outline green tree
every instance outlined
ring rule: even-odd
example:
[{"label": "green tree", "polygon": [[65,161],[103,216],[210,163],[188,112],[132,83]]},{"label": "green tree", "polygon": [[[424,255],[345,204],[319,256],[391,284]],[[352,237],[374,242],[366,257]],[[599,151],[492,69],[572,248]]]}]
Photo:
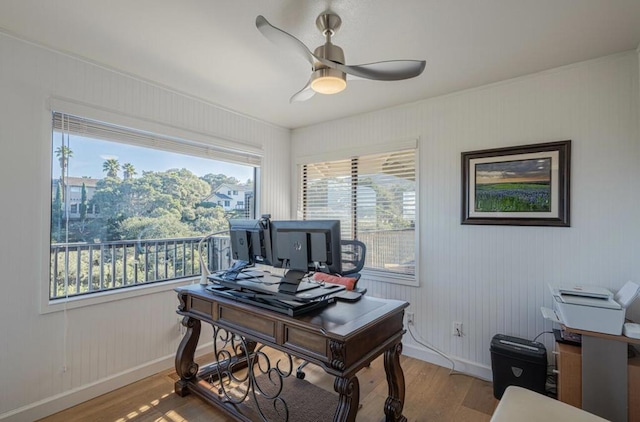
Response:
[{"label": "green tree", "polygon": [[84,221],[86,219],[87,209],[88,208],[87,193],[86,185],[83,181],[81,191],[81,200],[79,206],[80,221]]},{"label": "green tree", "polygon": [[230,177],[223,174],[214,174],[210,173],[202,176],[203,181],[204,180],[210,185],[212,190],[216,188],[222,184],[227,184],[236,185],[240,183],[238,179],[234,177]]},{"label": "green tree", "polygon": [[62,194],[61,183],[57,182],[56,185],[56,190],[54,198],[52,202],[51,217],[51,226],[52,242],[60,242],[61,238],[62,225],[63,209]]},{"label": "green tree", "polygon": [[196,207],[204,198],[210,194],[210,188],[208,184],[186,169],[171,169],[164,172],[143,172],[141,177],[122,180],[108,177],[98,182],[91,203],[97,205],[100,210],[99,217],[93,220],[100,220],[107,230],[102,232],[99,237],[104,240],[131,239],[131,231],[127,225],[127,219],[134,218],[152,218],[163,219],[171,217],[185,223],[187,228],[191,231],[199,214],[195,212]]},{"label": "green tree", "polygon": [[66,172],[69,160],[73,155],[73,151],[68,147],[63,145],[56,148],[55,153],[57,158],[58,158],[61,170],[60,180],[62,185],[63,189],[61,196],[62,201],[64,202],[64,192]]},{"label": "green tree", "polygon": [[163,239],[181,237],[187,237],[192,235],[190,228],[177,217],[173,215],[167,215],[160,217],[142,217],[138,216],[129,218],[118,223],[118,231],[122,239],[136,240],[153,239]]},{"label": "green tree", "polygon": [[122,167],[124,174],[124,179],[129,179],[136,175],[135,167],[130,163],[124,163]]},{"label": "green tree", "polygon": [[226,229],[228,226],[227,217],[223,208],[221,207],[207,207],[199,206],[194,209],[195,218],[188,222],[191,228],[191,231],[195,234],[205,234],[215,232]]},{"label": "green tree", "polygon": [[107,159],[103,164],[103,171],[107,173],[106,176],[109,177],[113,178],[117,178],[118,171],[120,170],[120,165],[117,159],[116,159],[110,158],[112,159]]},{"label": "green tree", "polygon": [[404,181],[400,179],[393,185],[377,183],[375,178],[362,178],[359,182],[359,186],[366,186],[372,189],[376,194],[376,229],[396,229],[407,228],[411,226],[411,221],[403,219],[403,192],[411,192],[415,190],[415,185],[413,181]]}]

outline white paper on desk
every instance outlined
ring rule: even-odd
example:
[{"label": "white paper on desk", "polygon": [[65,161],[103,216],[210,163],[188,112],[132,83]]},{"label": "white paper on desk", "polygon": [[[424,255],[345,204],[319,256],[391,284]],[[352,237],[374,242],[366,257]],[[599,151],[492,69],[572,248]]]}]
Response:
[{"label": "white paper on desk", "polygon": [[640,286],[632,281],[628,281],[616,294],[614,298],[622,307],[626,309],[636,298],[640,292]]}]

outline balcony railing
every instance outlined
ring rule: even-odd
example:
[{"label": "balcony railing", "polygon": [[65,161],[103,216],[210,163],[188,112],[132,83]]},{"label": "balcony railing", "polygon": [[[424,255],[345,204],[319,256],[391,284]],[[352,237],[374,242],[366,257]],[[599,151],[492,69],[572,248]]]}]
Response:
[{"label": "balcony railing", "polygon": [[358,231],[358,239],[367,245],[367,255],[365,265],[365,269],[384,270],[408,274],[415,274],[415,233],[414,229],[401,229],[397,230]]},{"label": "balcony railing", "polygon": [[[188,238],[136,240],[95,243],[60,243],[51,245],[50,270],[50,299],[56,299],[188,277],[198,277],[201,273],[198,248],[198,244],[202,237],[190,237]],[[358,238],[367,245],[366,268],[411,274],[415,274],[414,230],[360,231]],[[211,271],[229,268],[231,261],[230,240],[228,236],[213,236],[203,244],[204,262]]]},{"label": "balcony railing", "polygon": [[[50,299],[74,296],[169,280],[198,276],[201,272],[198,248],[198,244],[202,237],[158,239],[118,241],[98,243],[60,243],[51,245],[50,284]],[[228,236],[216,236],[207,240],[203,245],[204,263],[213,271],[226,268],[231,264],[230,244]]]}]

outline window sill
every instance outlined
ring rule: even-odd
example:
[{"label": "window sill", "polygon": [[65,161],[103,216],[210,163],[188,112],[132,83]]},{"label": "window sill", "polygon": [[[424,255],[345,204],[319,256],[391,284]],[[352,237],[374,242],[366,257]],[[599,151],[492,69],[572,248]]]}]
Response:
[{"label": "window sill", "polygon": [[118,300],[140,297],[172,290],[178,286],[199,282],[199,276],[185,278],[169,281],[114,290],[94,293],[94,294],[49,300],[45,298],[41,303],[40,314],[45,314],[84,307],[97,305]]}]

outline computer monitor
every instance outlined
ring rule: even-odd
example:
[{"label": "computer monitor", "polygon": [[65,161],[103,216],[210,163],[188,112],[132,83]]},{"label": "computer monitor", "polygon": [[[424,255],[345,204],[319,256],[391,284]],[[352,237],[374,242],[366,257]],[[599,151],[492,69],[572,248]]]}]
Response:
[{"label": "computer monitor", "polygon": [[232,259],[238,264],[245,263],[243,266],[248,266],[256,264],[260,264],[271,265],[271,250],[270,223],[268,216],[264,216],[260,219],[229,219],[229,227]]},{"label": "computer monitor", "polygon": [[287,221],[271,221],[272,259],[272,266],[289,269],[286,277],[289,282],[300,281],[304,275],[310,271],[320,271],[328,273],[341,273],[340,220],[291,220]]}]

